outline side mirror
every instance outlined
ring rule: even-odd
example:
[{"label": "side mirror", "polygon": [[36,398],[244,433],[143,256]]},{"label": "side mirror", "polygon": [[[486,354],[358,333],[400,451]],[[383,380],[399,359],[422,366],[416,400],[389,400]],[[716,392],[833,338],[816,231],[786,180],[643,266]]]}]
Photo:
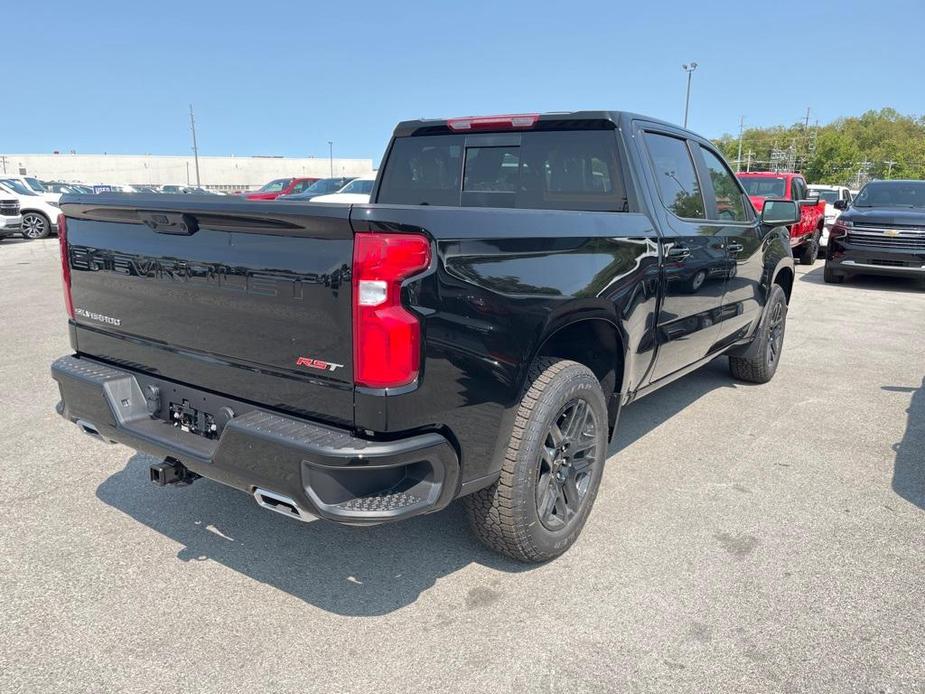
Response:
[{"label": "side mirror", "polygon": [[761,222],[766,225],[771,226],[777,226],[794,224],[800,220],[800,213],[798,205],[795,201],[781,199],[765,200],[761,214]]},{"label": "side mirror", "polygon": [[833,202],[833,207],[838,210],[843,210],[847,209],[848,205],[848,201],[840,199]]}]

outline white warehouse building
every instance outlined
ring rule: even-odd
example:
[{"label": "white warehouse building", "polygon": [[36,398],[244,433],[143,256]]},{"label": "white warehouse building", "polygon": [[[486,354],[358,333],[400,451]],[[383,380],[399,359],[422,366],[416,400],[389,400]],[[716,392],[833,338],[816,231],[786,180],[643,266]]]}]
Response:
[{"label": "white warehouse building", "polygon": [[[3,173],[34,176],[44,181],[68,181],[91,185],[106,184],[196,185],[196,166],[193,156],[88,154],[14,154],[0,154],[0,169]],[[361,175],[373,171],[372,160],[318,157],[294,158],[266,156],[199,156],[199,177],[202,187],[214,190],[228,191],[256,188],[275,178],[294,177],[329,177],[332,171],[335,176]]]}]

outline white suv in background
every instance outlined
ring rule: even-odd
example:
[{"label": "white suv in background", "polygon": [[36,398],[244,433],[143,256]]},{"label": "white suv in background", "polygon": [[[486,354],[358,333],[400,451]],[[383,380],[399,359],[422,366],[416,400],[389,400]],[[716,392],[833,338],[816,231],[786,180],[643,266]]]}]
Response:
[{"label": "white suv in background", "polygon": [[19,200],[15,197],[0,190],[0,240],[20,231],[22,217],[21,216]]},{"label": "white suv in background", "polygon": [[58,203],[62,193],[53,192],[46,188],[43,183],[36,178],[29,176],[6,174],[0,174],[0,179],[7,180],[15,180],[32,192],[53,203]]},{"label": "white suv in background", "polygon": [[22,218],[20,231],[23,237],[29,239],[40,239],[57,232],[57,220],[60,212],[57,202],[51,202],[27,187],[16,177],[8,177],[0,174],[0,197],[14,197],[19,201]]},{"label": "white suv in background", "polygon": [[311,199],[312,203],[369,203],[370,197],[376,177],[376,173],[374,172],[356,178],[341,188],[335,193],[318,196]]},{"label": "white suv in background", "polygon": [[825,214],[824,225],[820,242],[820,248],[826,248],[830,229],[839,215],[841,210],[835,207],[835,201],[843,201],[842,208],[852,201],[853,196],[847,187],[818,184],[813,184],[808,186],[809,191],[818,193],[821,199],[825,201]]}]

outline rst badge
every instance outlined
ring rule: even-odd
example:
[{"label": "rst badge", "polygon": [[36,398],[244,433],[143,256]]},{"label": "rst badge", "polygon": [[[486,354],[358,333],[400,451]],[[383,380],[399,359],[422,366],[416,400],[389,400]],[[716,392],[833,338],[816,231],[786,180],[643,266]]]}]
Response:
[{"label": "rst badge", "polygon": [[339,368],[343,368],[343,365],[312,358],[301,356],[297,358],[296,365],[319,370],[332,372]]}]

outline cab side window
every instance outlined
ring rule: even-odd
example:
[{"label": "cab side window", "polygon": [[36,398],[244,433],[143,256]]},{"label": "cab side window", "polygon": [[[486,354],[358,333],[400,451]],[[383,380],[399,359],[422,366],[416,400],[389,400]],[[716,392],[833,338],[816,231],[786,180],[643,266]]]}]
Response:
[{"label": "cab side window", "polygon": [[[701,146],[700,150],[710,178],[715,198],[715,219],[730,222],[749,222],[744,201],[744,193],[736,179],[727,166],[714,152]],[[709,218],[714,218],[712,211]]]},{"label": "cab side window", "polygon": [[680,218],[693,219],[705,219],[705,206],[695,167],[686,140],[666,135],[646,131],[645,140],[652,162],[661,200],[666,208]]},{"label": "cab side window", "polygon": [[807,190],[806,185],[802,178],[796,177],[792,179],[791,184],[792,199],[796,201],[805,200],[807,196]]}]

